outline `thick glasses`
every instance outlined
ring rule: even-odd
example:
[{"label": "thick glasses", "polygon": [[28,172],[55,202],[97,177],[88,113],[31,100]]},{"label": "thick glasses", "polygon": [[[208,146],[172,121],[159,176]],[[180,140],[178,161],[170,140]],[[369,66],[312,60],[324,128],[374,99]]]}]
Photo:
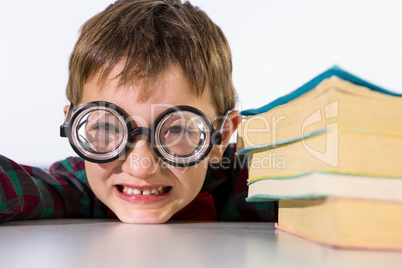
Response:
[{"label": "thick glasses", "polygon": [[225,116],[218,130],[214,130],[213,125],[208,117],[198,109],[188,106],[177,106],[167,109],[157,117],[152,128],[138,127],[133,128],[130,119],[121,108],[111,103],[95,101],[83,105],[74,112],[71,104],[65,121],[60,127],[60,137],[68,137],[71,145],[75,152],[85,160],[97,163],[104,163],[112,161],[124,155],[126,150],[133,147],[137,136],[144,136],[148,138],[155,153],[164,161],[172,166],[185,167],[195,165],[204,159],[209,153],[214,145],[220,145],[222,141],[222,132],[228,113]]}]

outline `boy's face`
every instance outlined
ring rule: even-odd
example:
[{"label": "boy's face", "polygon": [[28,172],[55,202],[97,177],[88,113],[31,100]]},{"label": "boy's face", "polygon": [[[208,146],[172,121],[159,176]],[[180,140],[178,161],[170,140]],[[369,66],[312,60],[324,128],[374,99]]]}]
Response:
[{"label": "boy's face", "polygon": [[[116,214],[121,221],[131,223],[164,223],[174,214],[191,202],[199,192],[203,184],[207,168],[207,162],[211,157],[220,158],[224,148],[214,147],[208,157],[196,165],[185,168],[176,167],[166,164],[159,159],[151,147],[149,141],[141,140],[126,152],[124,159],[118,159],[108,163],[99,164],[86,161],[85,163],[88,180],[91,187],[97,197]],[[116,66],[103,88],[98,83],[97,76],[87,82],[84,86],[83,96],[81,100],[82,104],[94,101],[107,101],[115,104],[124,110],[126,114],[132,117],[134,125],[141,127],[151,127],[155,118],[162,112],[171,106],[186,105],[197,108],[207,115],[212,122],[217,115],[209,96],[209,90],[205,90],[201,97],[197,97],[191,87],[180,68],[172,66],[149,85],[153,89],[151,97],[144,102],[137,101],[138,92],[142,89],[140,84],[126,85],[119,85],[118,80],[113,78],[120,66]]]}]

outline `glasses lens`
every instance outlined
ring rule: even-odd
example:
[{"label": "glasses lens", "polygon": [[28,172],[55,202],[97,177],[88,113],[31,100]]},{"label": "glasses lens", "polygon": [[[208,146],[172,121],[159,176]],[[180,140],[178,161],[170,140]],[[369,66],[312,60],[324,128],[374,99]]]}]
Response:
[{"label": "glasses lens", "polygon": [[77,148],[86,155],[95,159],[104,159],[111,158],[117,155],[124,146],[124,142],[127,138],[127,129],[123,119],[112,109],[105,107],[91,107],[81,112],[79,116],[75,120],[73,126],[73,134],[74,142]]},{"label": "glasses lens", "polygon": [[158,150],[168,159],[173,162],[184,163],[191,162],[198,159],[208,147],[209,143],[210,131],[209,125],[205,122],[203,118],[193,113],[185,111],[176,111],[168,115],[161,121],[156,130],[156,145]]}]

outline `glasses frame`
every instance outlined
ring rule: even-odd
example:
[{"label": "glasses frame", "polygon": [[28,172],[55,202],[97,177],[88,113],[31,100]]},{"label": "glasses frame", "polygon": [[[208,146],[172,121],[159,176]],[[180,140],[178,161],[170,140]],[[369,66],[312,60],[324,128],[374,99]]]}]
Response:
[{"label": "glasses frame", "polygon": [[[66,115],[65,120],[60,127],[60,137],[68,137],[70,145],[77,154],[82,158],[88,161],[96,163],[105,163],[113,161],[123,156],[130,146],[132,139],[140,135],[146,136],[151,141],[151,146],[158,157],[166,163],[173,166],[182,167],[187,167],[192,166],[204,160],[208,156],[214,145],[220,145],[222,142],[223,127],[228,117],[229,111],[226,113],[219,129],[215,130],[211,121],[203,112],[194,107],[182,105],[171,107],[161,113],[155,120],[152,128],[140,127],[133,127],[129,117],[120,107],[112,103],[104,101],[95,101],[84,104],[77,109],[75,109],[71,103]],[[122,141],[126,144],[112,157],[104,159],[96,159],[84,154],[77,146],[73,137],[72,127],[77,117],[83,112],[93,107],[104,107],[113,110],[124,119],[125,125],[127,132],[126,139]],[[184,163],[172,161],[164,156],[158,147],[164,147],[162,142],[160,145],[155,139],[156,135],[156,130],[164,118],[170,114],[178,111],[189,112],[199,116],[207,124],[207,128],[210,134],[208,147],[199,157],[192,161]],[[168,154],[172,155],[172,152],[165,150]]]}]

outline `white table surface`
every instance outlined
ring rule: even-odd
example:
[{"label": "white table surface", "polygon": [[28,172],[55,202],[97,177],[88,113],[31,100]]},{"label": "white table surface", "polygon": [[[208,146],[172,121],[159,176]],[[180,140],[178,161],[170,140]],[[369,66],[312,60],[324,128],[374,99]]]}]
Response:
[{"label": "white table surface", "polygon": [[272,223],[241,223],[223,222],[201,223],[183,223],[179,222],[156,225],[143,225],[125,224],[114,220],[61,219],[55,220],[22,221],[0,224],[0,267],[12,268],[17,267],[75,267],[109,267],[113,268],[122,267],[225,267],[361,267],[402,267],[402,252],[394,252],[343,250],[326,247],[277,230]]}]

